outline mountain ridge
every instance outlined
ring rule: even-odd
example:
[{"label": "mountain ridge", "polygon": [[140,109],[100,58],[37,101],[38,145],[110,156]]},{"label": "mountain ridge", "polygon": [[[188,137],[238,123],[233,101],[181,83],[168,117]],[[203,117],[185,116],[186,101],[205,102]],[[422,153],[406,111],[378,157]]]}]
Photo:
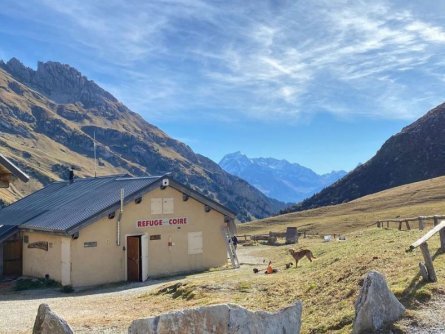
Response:
[{"label": "mountain ridge", "polygon": [[445,102],[429,111],[411,124],[405,127],[398,133],[392,136],[386,141],[372,158],[365,163],[358,166],[345,177],[308,199],[283,211],[288,212],[299,211],[329,205],[333,205],[350,201],[360,197],[398,186],[445,175]]},{"label": "mountain ridge", "polygon": [[179,182],[187,184],[238,213],[238,218],[242,221],[268,216],[284,208],[284,204],[268,198],[246,182],[223,171],[216,163],[192,150],[189,146],[170,137],[160,129],[144,120],[140,115],[131,111],[111,94],[70,66],[55,62],[39,62],[36,70],[27,67],[14,58],[7,62],[0,61],[0,151],[9,157],[36,180],[28,188],[20,187],[23,193],[35,190],[51,181],[66,177],[67,167],[73,165],[78,171],[78,176],[91,176],[94,169],[93,134],[96,138],[99,174],[120,173],[129,173],[133,175],[158,175],[170,171]]},{"label": "mountain ridge", "polygon": [[308,168],[296,163],[291,163],[284,159],[266,158],[250,158],[238,151],[224,156],[221,160],[219,164],[223,169],[232,174],[244,179],[256,187],[268,196],[290,203],[298,202],[314,194],[346,174],[346,171],[333,171],[326,174],[320,175]]}]

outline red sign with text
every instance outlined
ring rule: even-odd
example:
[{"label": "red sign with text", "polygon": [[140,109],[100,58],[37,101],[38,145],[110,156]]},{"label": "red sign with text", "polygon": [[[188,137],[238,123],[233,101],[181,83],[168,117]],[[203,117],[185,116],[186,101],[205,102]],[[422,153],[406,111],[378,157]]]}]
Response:
[{"label": "red sign with text", "polygon": [[187,217],[178,217],[174,218],[162,218],[156,219],[138,220],[137,223],[137,227],[140,228],[150,227],[169,226],[175,226],[184,225],[188,224],[188,220]]}]

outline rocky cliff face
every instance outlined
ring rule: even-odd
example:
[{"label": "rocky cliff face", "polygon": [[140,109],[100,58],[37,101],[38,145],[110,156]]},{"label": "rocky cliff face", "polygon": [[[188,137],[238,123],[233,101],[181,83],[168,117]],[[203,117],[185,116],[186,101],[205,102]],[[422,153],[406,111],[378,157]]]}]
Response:
[{"label": "rocky cliff face", "polygon": [[26,67],[15,58],[5,63],[0,61],[0,152],[9,157],[36,180],[29,190],[34,190],[55,179],[66,178],[68,166],[75,166],[79,175],[86,176],[94,175],[94,165],[93,136],[96,135],[98,164],[98,176],[113,173],[129,173],[133,175],[157,175],[172,171],[175,178],[225,205],[237,213],[240,220],[244,221],[254,217],[260,218],[273,214],[283,207],[282,203],[268,198],[246,182],[225,172],[214,162],[194,152],[186,145],[172,138],[131,111],[114,97],[72,67],[55,62],[39,63],[36,71]]},{"label": "rocky cliff face", "polygon": [[399,133],[388,139],[372,159],[358,167],[336,183],[310,198],[285,211],[296,211],[323,206],[347,202],[360,197],[386,189],[405,184],[445,175],[445,104],[441,104],[413,123],[405,128]]},{"label": "rocky cliff face", "polygon": [[336,181],[345,175],[346,171],[335,171],[328,174],[319,175],[310,169],[295,163],[291,163],[285,160],[279,160],[271,158],[249,158],[240,152],[236,152],[223,157],[219,164],[223,169],[232,174],[244,179],[268,196],[284,202],[295,203],[303,200],[311,196],[325,187]]}]

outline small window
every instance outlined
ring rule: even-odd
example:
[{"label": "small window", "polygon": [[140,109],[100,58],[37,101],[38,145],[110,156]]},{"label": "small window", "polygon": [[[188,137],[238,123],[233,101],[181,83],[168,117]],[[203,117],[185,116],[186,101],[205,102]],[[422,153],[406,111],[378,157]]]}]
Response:
[{"label": "small window", "polygon": [[142,197],[139,197],[135,199],[135,203],[138,204],[140,204],[142,201]]},{"label": "small window", "polygon": [[84,242],[84,248],[97,247],[97,242],[95,241],[93,242]]},{"label": "small window", "polygon": [[162,214],[162,198],[152,198],[151,201],[151,214]]},{"label": "small window", "polygon": [[23,239],[24,243],[28,243],[29,241],[29,236],[27,235],[25,235]]},{"label": "small window", "polygon": [[150,235],[150,240],[161,240],[161,235]]},{"label": "small window", "polygon": [[115,216],[115,212],[112,212],[108,214],[108,218],[111,219],[113,219]]},{"label": "small window", "polygon": [[166,214],[173,214],[174,212],[174,199],[172,198],[163,198],[163,213]]},{"label": "small window", "polygon": [[189,255],[196,254],[202,254],[203,252],[203,243],[202,232],[189,232],[188,235],[188,253]]}]

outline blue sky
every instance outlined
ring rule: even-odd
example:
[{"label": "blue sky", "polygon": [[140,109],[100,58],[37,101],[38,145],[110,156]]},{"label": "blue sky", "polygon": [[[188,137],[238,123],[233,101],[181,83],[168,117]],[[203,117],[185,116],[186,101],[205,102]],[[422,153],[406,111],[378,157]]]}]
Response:
[{"label": "blue sky", "polygon": [[163,0],[142,1],[120,0],[95,1],[23,0],[3,0],[0,12],[0,59],[7,60],[14,56],[35,69],[37,61],[52,60],[70,64],[111,92],[129,107],[173,137],[185,142],[196,151],[218,162],[227,153],[239,150],[251,157],[274,157],[300,163],[319,172],[342,169],[349,170],[372,157],[386,139],[444,100],[445,76],[445,1],[345,1],[339,0],[273,1],[249,0],[237,1]]}]

